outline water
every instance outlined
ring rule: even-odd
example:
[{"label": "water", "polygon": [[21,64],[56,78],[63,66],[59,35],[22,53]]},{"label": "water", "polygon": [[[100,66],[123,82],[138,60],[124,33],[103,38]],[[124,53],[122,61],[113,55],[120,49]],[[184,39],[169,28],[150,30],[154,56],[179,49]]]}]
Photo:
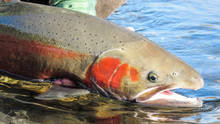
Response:
[{"label": "water", "polygon": [[[205,101],[204,107],[203,108],[204,110],[194,115],[187,117],[181,118],[181,120],[186,121],[190,120],[193,122],[219,122],[219,111],[220,83],[220,14],[219,16],[220,9],[220,1],[218,0],[207,1],[199,0],[194,1],[186,0],[134,0],[128,0],[127,4],[120,8],[117,13],[108,18],[109,20],[124,26],[127,27],[132,27],[138,32],[164,47],[166,49],[179,57],[195,68],[203,77],[205,81],[205,87],[197,91],[187,90],[178,90],[176,91],[191,97],[199,97]],[[209,108],[207,107],[211,108],[207,111],[204,111]]]},{"label": "water", "polygon": [[[205,87],[197,91],[180,89],[176,91],[189,97],[200,97],[204,102],[203,108],[172,108],[152,108],[133,105],[135,104],[124,103],[94,95],[87,96],[78,98],[78,100],[71,102],[49,101],[41,101],[33,99],[30,95],[35,95],[25,91],[18,91],[7,89],[8,94],[1,95],[0,106],[0,122],[9,123],[44,123],[49,124],[58,123],[101,124],[135,124],[158,123],[158,121],[166,123],[209,123],[220,122],[220,39],[220,1],[218,0],[207,1],[201,0],[192,1],[188,0],[128,0],[125,5],[118,9],[119,10],[107,19],[125,27],[132,27],[139,33],[147,37],[182,59],[196,69],[203,77],[205,81]],[[1,89],[5,92],[6,88]]]}]

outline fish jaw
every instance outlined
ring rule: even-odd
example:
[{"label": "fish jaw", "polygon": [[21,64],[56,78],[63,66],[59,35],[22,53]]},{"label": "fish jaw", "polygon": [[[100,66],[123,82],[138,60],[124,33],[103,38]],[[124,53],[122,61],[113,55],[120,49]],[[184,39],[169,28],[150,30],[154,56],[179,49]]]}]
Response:
[{"label": "fish jaw", "polygon": [[177,93],[176,93],[169,90],[176,89],[178,88],[170,88],[159,91],[158,90],[162,88],[160,87],[154,87],[145,90],[140,93],[134,98],[137,103],[146,106],[153,106],[170,107],[202,107],[203,103],[199,98],[194,98],[186,97]]},{"label": "fish jaw", "polygon": [[[203,103],[199,98],[189,98],[171,91],[171,90],[178,89],[188,89],[197,90],[203,87],[204,85],[204,81],[199,73],[198,73],[192,69],[191,70],[190,75],[187,73],[178,76],[181,76],[177,78],[176,78],[175,82],[171,82],[163,85],[160,85],[148,88],[138,93],[133,99],[135,101],[139,104],[146,106],[174,107],[194,107],[199,108],[197,107],[202,107]],[[191,67],[187,65],[187,66],[184,67],[192,68]]]}]

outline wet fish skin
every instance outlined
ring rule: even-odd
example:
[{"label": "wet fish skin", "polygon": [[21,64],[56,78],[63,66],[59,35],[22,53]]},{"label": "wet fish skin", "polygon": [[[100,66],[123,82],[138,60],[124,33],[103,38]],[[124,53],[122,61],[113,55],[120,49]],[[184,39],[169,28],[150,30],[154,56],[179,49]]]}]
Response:
[{"label": "wet fish skin", "polygon": [[[9,39],[7,36],[15,36],[21,40],[25,40],[34,39],[30,42],[42,43],[42,45],[55,46],[62,49],[73,51],[80,56],[86,55],[86,57],[70,66],[69,66],[74,68],[70,70],[76,71],[79,70],[79,71],[83,70],[94,60],[96,56],[103,52],[116,46],[123,46],[123,39],[126,41],[124,38],[122,39],[118,37],[121,35],[125,37],[126,33],[123,32],[124,28],[117,32],[117,29],[111,29],[111,25],[104,23],[110,23],[95,17],[91,17],[87,15],[75,12],[53,7],[48,7],[40,5],[20,2],[16,4],[9,7],[4,7],[0,9],[1,17],[0,26],[1,30],[0,31],[5,36],[1,39]],[[97,28],[104,28],[101,30],[93,30]],[[130,40],[134,39],[133,42],[136,38],[134,37]],[[13,41],[13,37],[9,38]],[[29,46],[22,47],[27,48],[31,46]],[[73,66],[76,64],[77,68]],[[77,73],[83,73],[81,72],[74,72]]]},{"label": "wet fish skin", "polygon": [[[148,99],[159,92],[166,90],[179,88],[198,89],[202,87],[204,83],[202,77],[191,67],[175,56],[171,54],[153,42],[138,34],[130,31],[108,21],[102,19],[77,12],[59,8],[51,7],[35,4],[20,2],[9,5],[0,7],[0,68],[8,72],[30,78],[38,79],[59,78],[68,78],[72,80],[76,78],[84,82],[88,87],[95,88],[98,92],[107,96],[111,96],[120,100]],[[150,72],[157,74],[158,78],[154,83],[147,78]]]}]

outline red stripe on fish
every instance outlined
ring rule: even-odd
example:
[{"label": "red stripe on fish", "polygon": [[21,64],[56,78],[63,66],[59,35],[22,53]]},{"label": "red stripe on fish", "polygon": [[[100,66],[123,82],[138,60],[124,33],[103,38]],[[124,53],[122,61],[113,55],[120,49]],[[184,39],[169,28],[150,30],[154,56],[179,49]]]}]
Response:
[{"label": "red stripe on fish", "polygon": [[124,77],[126,76],[129,69],[129,65],[127,64],[122,64],[117,70],[117,71],[114,75],[111,82],[111,87],[116,89],[120,89],[120,85],[121,81],[123,78]]},{"label": "red stripe on fish", "polygon": [[[27,40],[13,36],[7,35],[0,35],[0,47],[1,51],[0,56],[1,61],[0,62],[0,68],[6,71],[8,71],[12,73],[21,75],[26,76],[32,78],[49,78],[56,75],[60,76],[64,76],[65,74],[69,74],[68,69],[69,64],[73,62],[73,60],[78,59],[85,56],[84,54],[80,54],[70,50],[66,50],[58,47],[42,43],[40,42],[42,41]],[[65,61],[63,60],[66,59]]]},{"label": "red stripe on fish", "polygon": [[121,63],[119,59],[114,58],[110,57],[108,57],[103,59],[102,59],[97,63],[94,64],[92,69],[92,73],[93,79],[94,77],[98,84],[98,85],[102,87],[103,88],[108,88],[110,84],[110,81],[111,77],[115,70],[120,64]]},{"label": "red stripe on fish", "polygon": [[[92,77],[100,87],[104,88],[108,88],[110,87],[116,89],[120,89],[121,83],[123,79],[127,74],[128,76],[129,68],[130,70],[131,81],[138,81],[139,77],[138,71],[134,68],[132,67],[130,68],[128,64],[122,64],[119,59],[111,57],[107,57],[100,60],[91,67],[89,68],[86,74],[86,80],[89,86],[91,86],[91,82],[90,79],[92,75]],[[91,75],[90,72],[90,68],[91,70]]]},{"label": "red stripe on fish", "polygon": [[131,81],[136,82],[139,80],[139,73],[136,68],[132,67],[130,67],[130,75]]},{"label": "red stripe on fish", "polygon": [[[11,49],[11,51],[15,50],[19,52],[20,51],[24,51],[28,53],[37,53],[41,55],[49,55],[54,58],[70,57],[71,58],[80,57],[78,56],[82,55],[75,52],[69,50],[65,50],[57,47],[56,46],[48,45],[35,41],[31,41],[20,39],[7,35],[0,35],[1,43],[2,41],[1,45],[3,45]],[[17,46],[14,45],[19,45],[19,47]]]}]

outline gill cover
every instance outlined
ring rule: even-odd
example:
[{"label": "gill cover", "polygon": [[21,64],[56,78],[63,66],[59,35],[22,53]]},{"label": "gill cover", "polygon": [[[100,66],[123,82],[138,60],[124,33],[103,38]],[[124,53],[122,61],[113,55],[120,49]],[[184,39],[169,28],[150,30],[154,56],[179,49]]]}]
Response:
[{"label": "gill cover", "polygon": [[93,83],[98,91],[107,96],[112,96],[119,99],[127,100],[127,98],[131,94],[127,94],[123,91],[123,87],[126,85],[126,81],[128,83],[132,82],[133,83],[138,83],[139,79],[139,74],[138,70],[127,62],[126,53],[123,48],[116,48],[104,52],[100,55],[98,56],[97,60],[93,64],[91,68],[91,78]]}]

